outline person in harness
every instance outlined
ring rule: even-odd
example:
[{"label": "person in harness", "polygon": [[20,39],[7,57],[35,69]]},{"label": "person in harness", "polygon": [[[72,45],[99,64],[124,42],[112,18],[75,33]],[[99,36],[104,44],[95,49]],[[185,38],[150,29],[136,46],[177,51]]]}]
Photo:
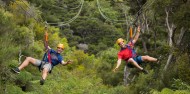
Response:
[{"label": "person in harness", "polygon": [[48,46],[47,48],[49,49],[47,49],[49,53],[50,54],[46,53],[45,52],[44,56],[43,60],[36,59],[32,57],[26,57],[26,58],[20,66],[12,69],[15,73],[20,73],[21,70],[30,64],[34,64],[32,65],[39,67],[40,70],[42,70],[42,78],[40,80],[40,84],[43,85],[48,74],[53,68],[55,66],[59,64],[68,65],[66,64],[70,64],[73,62],[70,60],[66,62],[64,61],[62,55],[61,57],[61,53],[62,53],[64,49],[64,45],[63,44],[59,44],[57,45],[57,49],[56,51],[52,49]]},{"label": "person in harness", "polygon": [[157,62],[159,60],[153,57],[147,56],[149,55],[141,56],[137,56],[137,55],[134,49],[134,45],[138,39],[140,34],[140,26],[138,26],[137,32],[133,40],[131,37],[131,40],[127,43],[129,44],[125,44],[123,39],[121,38],[119,38],[116,42],[121,48],[121,49],[118,53],[118,58],[116,67],[113,70],[114,72],[118,70],[119,66],[121,65],[121,61],[124,60],[126,61],[128,67],[131,68],[135,67],[142,71],[143,73],[148,74],[148,71],[147,71],[140,66],[141,63],[145,61],[153,62]]}]

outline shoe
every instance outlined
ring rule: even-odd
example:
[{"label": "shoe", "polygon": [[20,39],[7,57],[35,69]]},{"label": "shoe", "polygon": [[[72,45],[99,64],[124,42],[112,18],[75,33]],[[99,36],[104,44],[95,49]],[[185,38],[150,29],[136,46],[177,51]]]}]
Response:
[{"label": "shoe", "polygon": [[40,85],[43,85],[45,81],[43,78],[41,78],[40,83]]},{"label": "shoe", "polygon": [[143,69],[141,70],[144,74],[148,74],[148,71]]},{"label": "shoe", "polygon": [[21,71],[17,68],[12,68],[12,69],[14,72],[19,74],[20,72]]}]

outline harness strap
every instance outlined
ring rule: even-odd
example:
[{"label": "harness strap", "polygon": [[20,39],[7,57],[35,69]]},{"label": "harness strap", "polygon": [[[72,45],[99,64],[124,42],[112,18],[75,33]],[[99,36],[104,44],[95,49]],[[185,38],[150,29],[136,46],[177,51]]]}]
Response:
[{"label": "harness strap", "polygon": [[[46,54],[45,52],[43,57],[41,63],[39,67],[39,70],[40,72],[43,66],[46,62],[47,58],[48,60],[48,61],[52,66],[51,58],[50,49],[48,47],[48,38],[47,27],[45,27],[44,41],[44,46],[46,51],[47,50]],[[48,72],[51,73],[52,69]]]},{"label": "harness strap", "polygon": [[[47,59],[47,53],[44,53],[43,57],[39,66],[38,67],[40,72],[42,69],[44,64],[45,66],[45,63],[48,63],[44,61]],[[53,66],[52,64],[52,67],[50,71],[48,72],[51,73],[52,72]]]},{"label": "harness strap", "polygon": [[46,57],[46,53],[44,53],[43,57],[39,66],[38,65],[39,71],[41,71],[42,63],[45,62]]},{"label": "harness strap", "polygon": [[51,59],[50,49],[49,51],[48,49],[48,62],[52,64]]}]

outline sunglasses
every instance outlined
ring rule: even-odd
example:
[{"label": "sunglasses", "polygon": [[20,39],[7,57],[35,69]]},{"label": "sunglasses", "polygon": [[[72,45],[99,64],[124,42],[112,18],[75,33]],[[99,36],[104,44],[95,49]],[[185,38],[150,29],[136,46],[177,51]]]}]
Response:
[{"label": "sunglasses", "polygon": [[59,47],[56,48],[59,49],[65,50]]},{"label": "sunglasses", "polygon": [[118,42],[118,45],[122,45],[123,43],[124,42],[120,42],[119,44]]}]

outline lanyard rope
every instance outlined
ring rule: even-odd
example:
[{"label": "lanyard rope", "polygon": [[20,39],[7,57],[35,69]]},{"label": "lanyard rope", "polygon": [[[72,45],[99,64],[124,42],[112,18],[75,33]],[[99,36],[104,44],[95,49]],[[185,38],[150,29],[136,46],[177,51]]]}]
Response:
[{"label": "lanyard rope", "polygon": [[135,46],[134,45],[132,37],[133,33],[132,31],[132,27],[130,27],[130,43],[129,48],[132,52],[132,57],[135,57],[136,56],[136,52],[135,51],[131,46]]},{"label": "lanyard rope", "polygon": [[44,44],[45,48],[47,51],[48,62],[51,63],[52,63],[51,60],[50,49],[48,47],[48,36],[47,27],[45,27],[45,31],[44,40]]}]

